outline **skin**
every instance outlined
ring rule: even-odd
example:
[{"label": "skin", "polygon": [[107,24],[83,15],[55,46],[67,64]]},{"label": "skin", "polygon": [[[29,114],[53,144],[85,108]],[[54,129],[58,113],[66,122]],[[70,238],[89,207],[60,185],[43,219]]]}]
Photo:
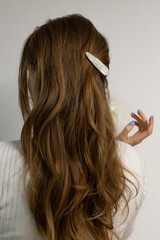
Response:
[{"label": "skin", "polygon": [[[154,121],[151,116],[148,121],[144,113],[139,110],[138,109],[137,114],[131,113],[131,115],[134,119],[135,120],[135,124],[132,126],[129,124],[126,125],[122,131],[117,137],[116,139],[131,145],[132,146],[134,146],[140,143],[146,138],[153,133]],[[34,86],[33,81],[29,80],[31,79],[29,77],[28,84],[28,85],[31,96],[33,103],[34,104],[36,97],[34,91]],[[136,125],[138,127],[138,131],[134,134],[131,136],[127,136]]]}]

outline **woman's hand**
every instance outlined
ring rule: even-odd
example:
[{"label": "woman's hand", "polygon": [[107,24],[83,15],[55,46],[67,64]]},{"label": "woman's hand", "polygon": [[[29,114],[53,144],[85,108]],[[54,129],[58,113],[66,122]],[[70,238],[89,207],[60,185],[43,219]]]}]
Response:
[{"label": "woman's hand", "polygon": [[[139,109],[137,112],[139,116],[138,117],[135,113],[131,113],[131,116],[137,121],[133,121],[129,123],[117,137],[117,140],[119,140],[127,143],[133,146],[134,146],[140,143],[147,137],[152,134],[154,123],[154,118],[152,115],[149,119],[149,122],[147,119],[144,113]],[[128,136],[129,132],[133,129],[135,125],[138,127],[138,131],[132,136]]]}]

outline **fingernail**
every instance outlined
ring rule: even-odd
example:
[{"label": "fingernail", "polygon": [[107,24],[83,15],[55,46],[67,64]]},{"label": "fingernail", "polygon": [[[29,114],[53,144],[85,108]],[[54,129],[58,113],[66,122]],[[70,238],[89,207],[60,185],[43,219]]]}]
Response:
[{"label": "fingernail", "polygon": [[135,124],[135,121],[133,121],[128,124],[132,126]]},{"label": "fingernail", "polygon": [[135,115],[137,115],[133,112],[130,114]]},{"label": "fingernail", "polygon": [[154,116],[152,116],[152,120],[154,120]]},{"label": "fingernail", "polygon": [[139,112],[142,113],[141,109],[139,109]]}]

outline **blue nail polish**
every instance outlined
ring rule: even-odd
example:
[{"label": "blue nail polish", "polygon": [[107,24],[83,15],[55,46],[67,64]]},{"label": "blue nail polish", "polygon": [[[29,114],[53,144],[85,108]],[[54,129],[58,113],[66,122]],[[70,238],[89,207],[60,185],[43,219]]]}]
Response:
[{"label": "blue nail polish", "polygon": [[142,113],[141,109],[139,109],[139,112]]},{"label": "blue nail polish", "polygon": [[154,120],[154,116],[152,116],[152,120]]},{"label": "blue nail polish", "polygon": [[135,115],[137,115],[133,112],[130,114]]},{"label": "blue nail polish", "polygon": [[135,124],[135,121],[133,121],[128,124],[132,126]]}]

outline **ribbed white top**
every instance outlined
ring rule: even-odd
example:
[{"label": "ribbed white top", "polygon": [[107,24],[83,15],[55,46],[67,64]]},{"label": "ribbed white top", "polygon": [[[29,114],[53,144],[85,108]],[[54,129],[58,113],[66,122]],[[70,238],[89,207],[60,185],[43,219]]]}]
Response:
[{"label": "ribbed white top", "polygon": [[[31,214],[29,208],[25,191],[24,192],[23,181],[25,170],[26,163],[21,147],[20,139],[16,141],[1,141],[0,144],[0,239],[11,240],[41,240],[42,238],[37,231],[34,219]],[[136,198],[130,201],[129,205],[130,209],[129,215],[127,221],[120,225],[123,220],[123,215],[119,209],[114,219],[114,224],[116,231],[120,237],[124,240],[128,238],[132,232],[134,227],[135,219],[143,202],[145,196],[146,190],[146,177],[144,164],[142,159],[134,149],[134,148],[127,144],[122,142],[118,142],[119,153],[124,164],[128,169],[135,173],[139,181],[140,185],[140,190]],[[136,184],[135,180],[131,175],[126,172],[125,174]],[[121,206],[123,206],[124,202],[121,202]]]}]

